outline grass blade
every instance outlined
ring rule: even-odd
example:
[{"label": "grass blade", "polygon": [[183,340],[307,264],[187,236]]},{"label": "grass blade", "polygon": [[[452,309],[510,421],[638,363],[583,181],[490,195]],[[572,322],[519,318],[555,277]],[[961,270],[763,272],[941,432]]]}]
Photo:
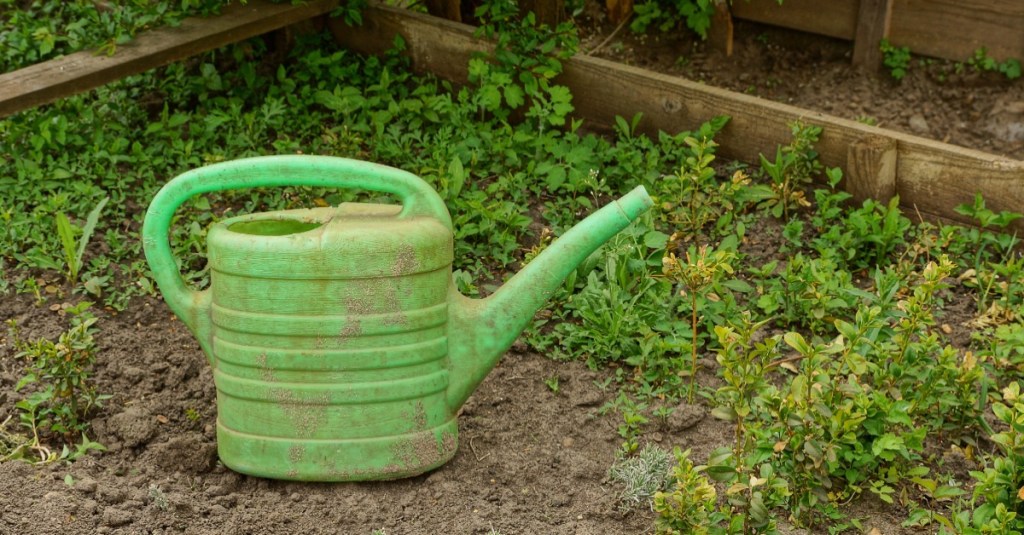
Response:
[{"label": "grass blade", "polygon": [[89,241],[97,223],[101,212],[103,208],[109,200],[109,197],[105,197],[98,204],[89,214],[82,230],[82,235],[80,238],[75,256],[75,263],[77,267],[81,267],[81,261],[86,247]]},{"label": "grass blade", "polygon": [[74,231],[70,222],[65,214],[58,212],[55,217],[56,221],[57,231],[61,241],[68,272],[68,278],[73,282],[77,279],[78,265],[76,262],[75,247]]}]

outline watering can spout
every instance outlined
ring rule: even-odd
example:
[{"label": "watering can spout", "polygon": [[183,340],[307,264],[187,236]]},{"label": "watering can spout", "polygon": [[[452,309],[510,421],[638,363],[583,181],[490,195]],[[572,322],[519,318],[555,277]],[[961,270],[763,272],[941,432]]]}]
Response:
[{"label": "watering can spout", "polygon": [[573,227],[548,247],[492,295],[483,299],[473,299],[461,296],[452,284],[449,290],[449,331],[450,383],[448,391],[448,404],[453,413],[460,408],[530,321],[538,309],[544,305],[568,275],[593,252],[652,206],[652,201],[643,186],[639,186],[623,197],[605,206]]}]

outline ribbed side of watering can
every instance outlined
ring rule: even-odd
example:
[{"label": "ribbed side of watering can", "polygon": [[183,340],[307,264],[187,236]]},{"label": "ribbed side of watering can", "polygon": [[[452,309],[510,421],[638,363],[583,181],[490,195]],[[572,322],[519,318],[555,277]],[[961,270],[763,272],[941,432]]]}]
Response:
[{"label": "ribbed side of watering can", "polygon": [[300,480],[345,481],[407,477],[438,467],[455,455],[458,426],[445,401],[449,379],[447,327],[452,238],[450,231],[432,217],[395,218],[398,207],[362,204],[330,209],[301,210],[232,218],[212,227],[209,236],[209,259],[211,271],[214,373],[218,396],[218,442],[221,461],[236,471],[264,477]]}]

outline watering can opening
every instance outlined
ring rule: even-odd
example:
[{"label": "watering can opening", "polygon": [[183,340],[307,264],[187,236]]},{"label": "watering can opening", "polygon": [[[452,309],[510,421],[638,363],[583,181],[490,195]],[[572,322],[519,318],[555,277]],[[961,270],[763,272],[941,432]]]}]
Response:
[{"label": "watering can opening", "polygon": [[228,230],[237,233],[261,236],[282,236],[301,233],[316,229],[324,224],[321,222],[312,222],[289,219],[263,219],[259,220],[243,221],[234,223],[228,226]]}]

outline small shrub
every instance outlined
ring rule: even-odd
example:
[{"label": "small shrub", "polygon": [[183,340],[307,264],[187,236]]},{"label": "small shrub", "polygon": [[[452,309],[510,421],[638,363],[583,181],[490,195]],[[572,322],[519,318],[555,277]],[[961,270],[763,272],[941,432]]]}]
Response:
[{"label": "small shrub", "polygon": [[622,505],[628,508],[643,504],[650,504],[656,494],[664,489],[669,479],[669,470],[672,465],[672,457],[669,452],[659,447],[647,444],[634,455],[621,457],[613,464],[608,473],[610,479],[620,484],[623,488],[619,495]]},{"label": "small shrub", "polygon": [[724,516],[716,510],[717,493],[707,478],[702,475],[689,459],[690,450],[683,452],[678,447],[673,451],[676,462],[671,471],[671,490],[656,492],[653,499],[653,508],[657,515],[656,522],[656,530],[659,535],[704,535],[711,533],[710,529],[722,521]]}]

